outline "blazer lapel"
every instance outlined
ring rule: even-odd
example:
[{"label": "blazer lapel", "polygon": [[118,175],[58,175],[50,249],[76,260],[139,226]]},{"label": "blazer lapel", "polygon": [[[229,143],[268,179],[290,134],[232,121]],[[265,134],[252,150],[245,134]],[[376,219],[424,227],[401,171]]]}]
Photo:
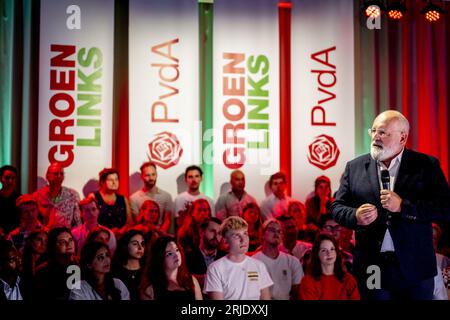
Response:
[{"label": "blazer lapel", "polygon": [[374,197],[377,201],[376,203],[380,202],[378,201],[380,196],[380,185],[379,185],[377,169],[376,161],[369,155],[366,164],[366,174],[367,174],[371,189],[373,193]]},{"label": "blazer lapel", "polygon": [[398,194],[398,190],[404,190],[404,188],[408,179],[409,175],[410,164],[410,152],[405,147],[405,149],[403,153],[400,166],[398,172],[394,187],[394,191]]}]

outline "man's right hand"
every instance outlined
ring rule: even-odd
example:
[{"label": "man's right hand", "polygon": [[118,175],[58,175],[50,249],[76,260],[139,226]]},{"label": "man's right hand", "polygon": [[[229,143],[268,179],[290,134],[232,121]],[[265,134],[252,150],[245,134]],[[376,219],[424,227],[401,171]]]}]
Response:
[{"label": "man's right hand", "polygon": [[375,221],[378,215],[376,207],[374,205],[366,203],[366,204],[361,205],[356,211],[356,216],[357,224],[360,225],[366,226],[370,224],[374,221]]}]

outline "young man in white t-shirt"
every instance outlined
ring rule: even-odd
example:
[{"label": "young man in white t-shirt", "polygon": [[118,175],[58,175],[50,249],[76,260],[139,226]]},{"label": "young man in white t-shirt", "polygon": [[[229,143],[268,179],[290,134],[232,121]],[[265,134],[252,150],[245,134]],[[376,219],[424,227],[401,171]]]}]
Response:
[{"label": "young man in white t-shirt", "polygon": [[297,258],[284,252],[280,252],[279,247],[282,240],[282,227],[279,221],[272,219],[270,219],[265,221],[262,227],[262,251],[258,252],[252,257],[261,261],[265,264],[274,284],[270,289],[272,299],[279,300],[296,300],[300,282],[304,274],[302,266]]},{"label": "young man in white t-shirt", "polygon": [[230,216],[224,220],[221,226],[221,233],[225,242],[229,247],[229,251],[228,255],[214,262],[208,267],[204,289],[204,293],[209,295],[210,300],[271,300],[270,287],[274,284],[264,264],[260,261],[246,255],[249,246],[248,225],[244,219],[236,216]]}]

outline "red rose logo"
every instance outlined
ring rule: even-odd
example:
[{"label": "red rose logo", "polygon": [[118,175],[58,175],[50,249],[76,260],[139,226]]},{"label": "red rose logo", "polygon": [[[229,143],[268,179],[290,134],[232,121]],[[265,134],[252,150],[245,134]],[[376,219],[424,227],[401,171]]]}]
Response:
[{"label": "red rose logo", "polygon": [[340,152],[336,144],[335,139],[327,135],[322,134],[322,135],[316,137],[315,141],[309,145],[309,150],[308,159],[310,163],[314,165],[323,170],[325,170],[335,165],[338,159]]},{"label": "red rose logo", "polygon": [[176,135],[168,132],[161,132],[155,136],[153,140],[149,144],[149,153],[148,155],[149,159],[157,165],[164,169],[167,169],[177,164],[182,154],[183,150],[180,145],[180,143]]}]

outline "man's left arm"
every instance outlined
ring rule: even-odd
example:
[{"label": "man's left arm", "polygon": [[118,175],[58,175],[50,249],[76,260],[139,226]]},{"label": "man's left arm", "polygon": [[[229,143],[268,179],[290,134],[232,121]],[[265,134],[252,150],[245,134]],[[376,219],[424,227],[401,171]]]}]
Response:
[{"label": "man's left arm", "polygon": [[381,202],[383,207],[392,212],[400,212],[403,218],[411,221],[420,222],[424,222],[450,220],[450,191],[449,186],[440,166],[438,158],[431,158],[430,164],[426,169],[422,177],[425,181],[420,181],[415,183],[425,184],[422,187],[427,196],[419,199],[415,199],[406,195],[402,198],[395,192],[384,190],[381,191]]}]

